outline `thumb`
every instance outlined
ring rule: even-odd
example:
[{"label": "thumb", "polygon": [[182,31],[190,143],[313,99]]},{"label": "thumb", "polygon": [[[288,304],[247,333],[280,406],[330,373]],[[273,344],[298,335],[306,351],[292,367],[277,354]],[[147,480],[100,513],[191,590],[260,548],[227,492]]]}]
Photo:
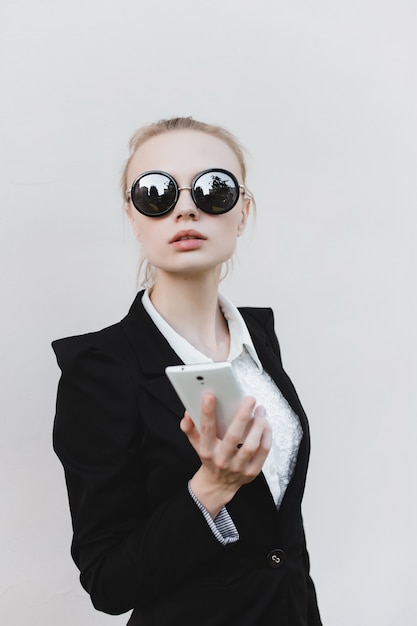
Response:
[{"label": "thumb", "polygon": [[185,411],[184,416],[180,423],[180,427],[182,431],[186,434],[192,446],[195,448],[199,445],[200,435],[188,411]]}]

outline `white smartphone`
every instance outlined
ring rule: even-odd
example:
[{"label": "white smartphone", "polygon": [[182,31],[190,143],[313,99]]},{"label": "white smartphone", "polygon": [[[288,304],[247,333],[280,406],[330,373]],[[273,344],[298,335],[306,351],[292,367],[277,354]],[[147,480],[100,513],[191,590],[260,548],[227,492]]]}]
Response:
[{"label": "white smartphone", "polygon": [[235,376],[230,362],[210,362],[210,363],[187,365],[169,366],[164,370],[182,402],[192,418],[196,428],[200,429],[201,400],[204,393],[211,392],[216,398],[217,434],[219,438],[223,438],[228,427],[236,413],[241,401],[245,396]]}]

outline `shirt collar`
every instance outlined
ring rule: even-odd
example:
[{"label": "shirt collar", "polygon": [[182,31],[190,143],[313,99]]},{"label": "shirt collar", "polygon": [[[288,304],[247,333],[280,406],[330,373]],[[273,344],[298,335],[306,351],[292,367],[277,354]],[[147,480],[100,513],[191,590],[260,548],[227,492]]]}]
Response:
[{"label": "shirt collar", "polygon": [[[223,295],[219,294],[219,305],[228,324],[230,336],[230,348],[227,360],[232,361],[241,355],[244,349],[247,351],[258,367],[259,371],[263,370],[262,366],[243,318],[237,308],[232,304],[230,300]],[[154,323],[167,340],[173,349],[185,364],[192,364],[212,362],[212,359],[198,350],[171,327],[164,319],[155,308],[152,303],[147,290],[142,297],[142,304]]]}]

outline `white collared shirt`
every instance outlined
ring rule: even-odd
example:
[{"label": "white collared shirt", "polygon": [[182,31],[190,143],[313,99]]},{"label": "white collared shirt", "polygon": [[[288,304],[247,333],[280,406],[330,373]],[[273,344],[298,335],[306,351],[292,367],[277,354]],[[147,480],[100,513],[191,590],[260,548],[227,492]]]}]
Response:
[{"label": "white collared shirt", "polygon": [[[231,362],[241,355],[243,348],[245,348],[257,366],[261,373],[263,368],[255,349],[253,342],[243,318],[237,309],[224,295],[218,294],[220,308],[228,324],[230,337],[230,343],[229,354],[226,360]],[[142,298],[142,303],[145,309],[155,324],[167,340],[170,345],[185,364],[196,364],[200,363],[213,362],[213,359],[198,350],[193,346],[170,326],[154,307],[146,290]]]}]

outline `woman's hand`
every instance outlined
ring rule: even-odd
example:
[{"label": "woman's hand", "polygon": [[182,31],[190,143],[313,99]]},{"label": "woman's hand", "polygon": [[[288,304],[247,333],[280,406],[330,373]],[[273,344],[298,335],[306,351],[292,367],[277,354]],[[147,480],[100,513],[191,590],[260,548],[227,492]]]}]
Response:
[{"label": "woman's hand", "polygon": [[222,507],[230,501],[241,486],[252,481],[260,472],[270,449],[272,441],[271,429],[266,419],[265,409],[258,405],[252,419],[252,413],[256,403],[254,398],[246,397],[242,402],[232,422],[226,432],[223,440],[218,439],[216,429],[215,397],[208,393],[203,395],[199,433],[187,411],[181,423],[181,428],[200,457],[202,465],[191,480],[190,485],[193,492],[214,519]]}]

